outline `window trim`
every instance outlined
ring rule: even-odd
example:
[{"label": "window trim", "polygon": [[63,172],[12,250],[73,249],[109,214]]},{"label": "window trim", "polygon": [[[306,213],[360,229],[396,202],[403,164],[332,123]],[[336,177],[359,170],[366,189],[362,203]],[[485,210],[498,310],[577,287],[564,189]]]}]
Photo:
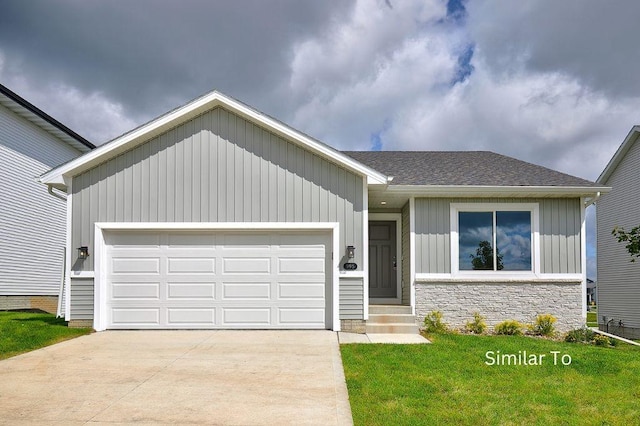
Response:
[{"label": "window trim", "polygon": [[[467,278],[492,279],[508,279],[512,277],[525,278],[538,278],[540,275],[540,246],[539,223],[539,203],[505,203],[494,202],[490,203],[450,203],[450,221],[451,273],[452,277]],[[496,211],[527,211],[531,212],[531,231],[532,235],[531,242],[531,259],[532,269],[529,271],[485,271],[459,270],[459,212],[494,212],[494,219]]]}]

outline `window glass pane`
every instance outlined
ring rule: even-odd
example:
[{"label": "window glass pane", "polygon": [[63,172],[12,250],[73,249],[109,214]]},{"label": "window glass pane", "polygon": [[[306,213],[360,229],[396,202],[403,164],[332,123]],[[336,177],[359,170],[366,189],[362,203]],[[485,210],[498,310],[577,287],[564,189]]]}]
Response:
[{"label": "window glass pane", "polygon": [[493,236],[493,212],[459,212],[459,270],[493,270],[493,250],[492,246]]},{"label": "window glass pane", "polygon": [[527,211],[498,211],[496,214],[496,239],[498,262],[498,270],[513,271],[529,271],[532,269],[531,252],[531,212]]}]

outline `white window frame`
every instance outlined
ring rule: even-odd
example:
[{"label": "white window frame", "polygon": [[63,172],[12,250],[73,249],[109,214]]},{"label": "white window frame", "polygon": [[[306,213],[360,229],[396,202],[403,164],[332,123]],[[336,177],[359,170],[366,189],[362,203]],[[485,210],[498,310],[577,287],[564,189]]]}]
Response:
[{"label": "white window frame", "polygon": [[[540,246],[539,223],[539,203],[451,203],[450,208],[451,238],[451,269],[452,277],[467,278],[491,279],[528,278],[540,278]],[[468,271],[459,269],[459,212],[496,212],[498,211],[527,211],[531,212],[531,259],[532,269],[528,271]]]}]

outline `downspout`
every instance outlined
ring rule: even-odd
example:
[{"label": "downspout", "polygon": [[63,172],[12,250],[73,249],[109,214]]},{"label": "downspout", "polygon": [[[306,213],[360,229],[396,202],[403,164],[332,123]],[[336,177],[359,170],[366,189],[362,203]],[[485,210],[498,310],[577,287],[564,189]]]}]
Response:
[{"label": "downspout", "polygon": [[51,185],[47,185],[48,189],[48,193],[54,196],[55,197],[60,199],[64,201],[67,201],[67,198],[64,196],[53,191],[53,186]]}]

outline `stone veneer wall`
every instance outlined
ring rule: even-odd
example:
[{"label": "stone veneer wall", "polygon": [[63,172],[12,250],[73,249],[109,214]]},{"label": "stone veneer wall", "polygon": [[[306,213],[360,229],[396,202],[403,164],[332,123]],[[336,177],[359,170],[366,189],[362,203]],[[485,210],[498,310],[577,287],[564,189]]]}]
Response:
[{"label": "stone veneer wall", "polygon": [[362,334],[366,332],[366,321],[362,320],[344,319],[341,322],[341,331],[344,332],[358,333]]},{"label": "stone veneer wall", "polygon": [[421,327],[426,314],[439,309],[442,313],[446,324],[454,328],[463,328],[467,322],[473,319],[473,313],[478,312],[485,317],[487,324],[490,328],[505,320],[517,320],[524,323],[532,323],[538,314],[552,314],[557,318],[556,329],[563,332],[584,326],[585,321],[582,317],[582,298],[581,283],[416,283],[416,319]]},{"label": "stone veneer wall", "polygon": [[58,296],[0,296],[0,310],[36,309],[39,309],[48,313],[57,314]]}]

